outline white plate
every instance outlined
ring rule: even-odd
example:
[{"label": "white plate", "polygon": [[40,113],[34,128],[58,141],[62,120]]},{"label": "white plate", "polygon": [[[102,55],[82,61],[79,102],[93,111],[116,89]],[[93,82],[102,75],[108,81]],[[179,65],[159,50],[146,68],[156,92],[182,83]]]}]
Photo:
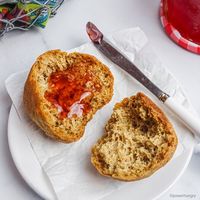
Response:
[{"label": "white plate", "polygon": [[[173,157],[170,162],[150,177],[142,180],[129,183],[120,184],[120,190],[115,188],[114,192],[102,199],[105,200],[119,200],[123,199],[130,200],[134,199],[139,200],[150,200],[154,199],[171,187],[184,171],[188,164],[191,157],[195,142],[191,133],[178,121],[174,118],[172,114],[169,114],[162,104],[133,79],[121,70],[115,66],[106,58],[99,53],[94,46],[89,43],[74,50],[79,52],[92,54],[109,66],[115,78],[114,96],[113,97],[111,103],[97,113],[94,118],[92,125],[88,123],[87,130],[88,135],[92,133],[93,129],[98,127],[98,131],[96,131],[95,137],[102,135],[103,126],[108,118],[114,104],[126,96],[130,96],[140,91],[142,91],[152,98],[164,110],[171,121],[173,122],[179,141],[177,149]],[[10,149],[15,163],[19,171],[30,186],[45,199],[55,199],[54,192],[48,179],[41,167],[35,155],[40,155],[40,153],[34,154],[26,134],[26,132],[30,130],[29,139],[33,141],[31,136],[35,136],[30,127],[25,128],[27,124],[27,120],[20,120],[13,106],[11,110],[8,125],[8,137]],[[177,101],[188,108],[191,108],[181,88],[170,73],[165,70],[162,64],[149,46],[143,32],[138,28],[131,28],[118,33],[112,37],[119,42],[117,46],[121,46],[124,51],[128,55],[145,71],[158,86],[162,86],[165,91],[177,98]],[[19,96],[23,91],[23,80],[25,80],[26,75],[24,72],[11,76],[6,85],[10,95],[14,101],[19,111],[20,109],[21,101]],[[99,179],[86,179],[80,179],[82,184],[85,184],[84,180],[94,180],[98,186],[97,190],[101,192],[100,186],[104,186],[104,180],[95,181]],[[90,187],[84,187],[80,196],[86,191],[93,192],[96,188],[91,186],[96,184],[89,182]],[[71,191],[66,189],[61,195],[60,192],[57,188],[59,195],[68,196]],[[70,183],[71,173],[76,171],[72,171],[65,170],[70,173],[62,173],[67,176]],[[60,182],[55,182],[50,172],[50,177],[56,189]],[[52,149],[52,146],[47,146],[48,152]],[[108,184],[108,187],[113,186],[114,182]],[[118,38],[127,38],[123,42]],[[105,185],[102,190],[106,190],[107,186]],[[138,44],[141,44],[139,46],[142,50],[138,50]],[[86,148],[92,145],[86,142],[85,144],[89,144]],[[79,170],[84,170],[80,172],[85,173],[84,168]],[[72,191],[72,196],[77,194]],[[91,195],[96,195],[95,190],[93,194],[89,193]],[[98,123],[100,119],[104,123]],[[42,146],[47,143],[41,143]],[[75,161],[75,163],[77,158],[75,154]],[[80,182],[76,179],[77,184]],[[88,157],[84,153],[83,156]],[[115,185],[119,185],[117,181]],[[137,53],[132,53],[136,51],[137,49]]]},{"label": "white plate", "polygon": [[[169,189],[177,180],[185,170],[190,160],[195,142],[192,135],[189,134],[184,136],[184,144],[178,148],[183,148],[182,153],[175,158],[170,161],[166,166],[162,168],[156,173],[152,176],[147,179],[131,183],[127,183],[126,187],[124,187],[116,192],[115,192],[102,199],[105,200],[118,200],[126,198],[126,200],[130,200],[134,199],[145,200],[149,199],[150,200],[157,198]],[[15,164],[18,170],[24,179],[39,195],[45,199],[56,199],[53,189],[39,163],[23,130],[22,122],[20,120],[13,106],[12,106],[9,117],[8,126],[8,138],[10,150],[12,156]]]}]

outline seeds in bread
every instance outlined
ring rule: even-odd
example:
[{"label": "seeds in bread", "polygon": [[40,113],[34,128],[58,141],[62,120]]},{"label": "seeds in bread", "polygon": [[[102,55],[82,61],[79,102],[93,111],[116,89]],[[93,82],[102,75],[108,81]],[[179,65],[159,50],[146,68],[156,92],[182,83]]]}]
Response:
[{"label": "seeds in bread", "polygon": [[57,50],[53,50],[45,53],[38,57],[36,61],[33,65],[25,84],[23,100],[26,112],[29,116],[44,132],[48,136],[54,139],[67,143],[73,142],[79,140],[83,135],[87,122],[92,119],[93,116],[97,111],[111,100],[113,93],[113,84],[114,80],[109,68],[102,63],[93,56],[80,53],[68,53]]},{"label": "seeds in bread", "polygon": [[177,145],[177,138],[174,130],[171,124],[163,113],[148,97],[141,93],[138,93],[137,95],[123,100],[115,105],[112,115],[105,128],[105,133],[102,138],[99,139],[92,149],[91,162],[100,174],[124,181],[132,181],[141,179],[150,176],[157,170],[166,164],[170,160],[174,153]]}]

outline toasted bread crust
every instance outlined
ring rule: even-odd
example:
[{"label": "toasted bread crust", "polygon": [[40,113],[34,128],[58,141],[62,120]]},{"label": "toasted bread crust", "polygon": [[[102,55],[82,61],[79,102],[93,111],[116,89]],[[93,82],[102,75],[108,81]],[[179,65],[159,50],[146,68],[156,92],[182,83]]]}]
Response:
[{"label": "toasted bread crust", "polygon": [[[146,96],[142,93],[138,93],[137,95],[132,97],[123,99],[121,102],[116,104],[114,108],[114,111],[111,117],[106,126],[105,134],[97,142],[92,149],[91,162],[101,175],[124,181],[133,181],[142,179],[150,176],[156,171],[166,164],[172,157],[176,149],[178,141],[176,134],[171,124],[163,112]],[[119,112],[119,109],[127,109],[131,105],[137,104],[138,101],[140,101],[140,104],[145,106],[151,114],[152,118],[156,120],[156,123],[161,124],[163,128],[163,132],[165,132],[165,137],[167,138],[165,142],[167,146],[159,154],[164,156],[159,159],[159,155],[152,156],[152,159],[148,165],[144,167],[144,170],[138,173],[136,172],[142,168],[142,165],[138,167],[134,168],[134,161],[130,167],[130,171],[129,169],[124,173],[123,169],[118,170],[118,165],[122,164],[118,161],[114,164],[115,169],[109,171],[108,169],[109,165],[112,165],[112,159],[108,160],[109,155],[106,155],[105,146],[107,142],[107,144],[115,139],[116,129],[115,131],[111,130],[115,121],[116,112]],[[109,149],[110,154],[112,154],[113,146]],[[145,138],[146,142],[153,141],[148,138]],[[129,138],[130,134],[134,134],[133,130],[125,139]],[[137,139],[137,136],[131,136],[133,140]],[[121,151],[119,148],[115,152],[116,154]],[[110,143],[113,145],[119,145],[119,143]],[[122,158],[126,158],[127,154],[124,154]],[[133,152],[138,150],[133,148],[132,151]],[[129,173],[132,169],[133,173]],[[127,148],[131,148],[130,146]],[[119,160],[119,153],[118,158]]]},{"label": "toasted bread crust", "polygon": [[[53,139],[66,143],[73,142],[79,140],[83,136],[86,124],[90,120],[97,111],[111,100],[113,93],[113,86],[114,80],[112,74],[108,68],[93,56],[85,54],[79,53],[69,53],[63,52],[59,50],[52,50],[45,53],[38,57],[31,69],[25,84],[24,90],[23,101],[26,112],[31,119],[43,130],[45,134]],[[58,117],[58,113],[56,109],[44,98],[44,94],[48,87],[48,78],[53,71],[60,70],[66,70],[70,66],[74,64],[72,63],[77,63],[83,68],[88,66],[96,79],[96,81],[102,85],[102,89],[94,94],[94,96],[91,101],[91,106],[92,108],[90,112],[80,117],[61,120]]]}]

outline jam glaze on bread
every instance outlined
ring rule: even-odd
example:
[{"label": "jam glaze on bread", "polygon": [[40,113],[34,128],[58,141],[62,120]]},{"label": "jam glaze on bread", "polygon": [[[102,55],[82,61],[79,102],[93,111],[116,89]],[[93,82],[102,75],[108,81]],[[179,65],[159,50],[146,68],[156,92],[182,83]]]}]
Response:
[{"label": "jam glaze on bread", "polygon": [[123,99],[121,102],[115,105],[112,115],[105,128],[105,133],[92,148],[91,162],[101,175],[124,181],[132,181],[142,179],[151,175],[157,170],[166,164],[172,157],[176,149],[177,143],[177,136],[171,124],[164,114],[148,97],[141,93],[136,94],[138,95]]},{"label": "jam glaze on bread", "polygon": [[68,53],[57,50],[53,50],[45,53],[38,57],[32,67],[25,84],[24,91],[23,101],[26,112],[31,119],[33,121],[43,130],[46,135],[56,140],[68,143],[79,140],[83,135],[87,122],[91,120],[94,114],[101,108],[111,100],[113,93],[113,84],[114,80],[110,70],[93,56],[80,53]]}]

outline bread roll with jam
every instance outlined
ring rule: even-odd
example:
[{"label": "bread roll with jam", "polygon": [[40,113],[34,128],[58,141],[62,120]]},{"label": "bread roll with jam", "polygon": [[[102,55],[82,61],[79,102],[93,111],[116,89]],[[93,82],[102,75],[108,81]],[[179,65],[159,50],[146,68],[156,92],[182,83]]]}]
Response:
[{"label": "bread roll with jam", "polygon": [[96,112],[111,100],[113,93],[113,84],[114,80],[112,74],[107,66],[102,63],[93,56],[76,52],[72,53],[63,52],[59,50],[53,50],[45,53],[38,57],[32,67],[25,84],[24,91],[23,101],[26,112],[33,122],[42,129],[45,134],[53,139],[67,143],[73,142],[78,140],[83,136],[86,124],[90,121]]}]

